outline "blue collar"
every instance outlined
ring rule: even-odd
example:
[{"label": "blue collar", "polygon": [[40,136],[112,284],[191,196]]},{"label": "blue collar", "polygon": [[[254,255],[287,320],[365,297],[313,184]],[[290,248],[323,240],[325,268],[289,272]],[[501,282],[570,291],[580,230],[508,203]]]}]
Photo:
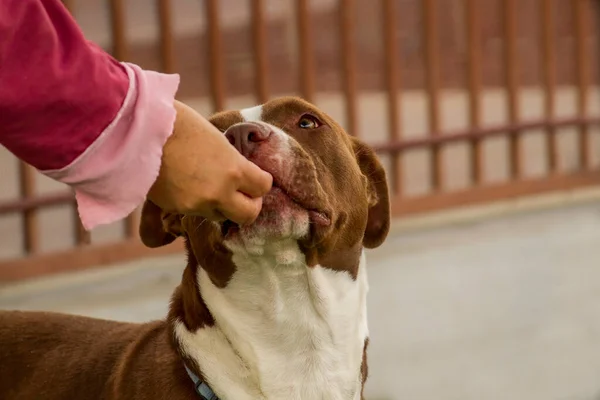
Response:
[{"label": "blue collar", "polygon": [[189,377],[190,377],[194,384],[196,392],[199,394],[202,400],[219,400],[219,399],[208,385],[204,382],[196,375],[184,364],[184,365]]}]

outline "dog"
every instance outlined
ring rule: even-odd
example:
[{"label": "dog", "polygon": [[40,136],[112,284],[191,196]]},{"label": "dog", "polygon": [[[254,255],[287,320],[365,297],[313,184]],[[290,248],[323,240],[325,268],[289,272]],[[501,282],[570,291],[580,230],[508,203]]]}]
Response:
[{"label": "dog", "polygon": [[0,398],[4,400],[125,399],[219,399],[228,400],[317,399],[346,400],[363,398],[363,389],[368,373],[366,352],[369,338],[366,302],[368,287],[364,249],[379,247],[389,233],[390,205],[385,171],[372,149],[345,132],[341,126],[315,106],[296,97],[284,97],[245,110],[216,113],[210,120],[246,158],[273,175],[273,189],[263,198],[263,208],[254,224],[240,227],[228,221],[217,223],[198,217],[169,214],[147,200],[142,209],[140,235],[144,244],[152,248],[164,246],[183,236],[188,257],[181,283],[176,289],[165,321],[136,324],[43,312],[0,311]]}]

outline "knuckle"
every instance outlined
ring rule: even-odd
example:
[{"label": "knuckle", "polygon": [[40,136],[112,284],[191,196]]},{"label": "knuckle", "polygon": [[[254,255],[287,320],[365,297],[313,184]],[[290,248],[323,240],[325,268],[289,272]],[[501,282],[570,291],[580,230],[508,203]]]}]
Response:
[{"label": "knuckle", "polygon": [[214,209],[222,205],[222,196],[221,196],[219,191],[215,189],[209,189],[205,191],[204,196],[204,202],[210,209]]},{"label": "knuckle", "polygon": [[226,172],[227,178],[233,181],[238,182],[242,179],[243,175],[243,171],[241,167],[241,166],[236,163],[236,164],[230,166]]},{"label": "knuckle", "polygon": [[212,211],[211,219],[214,221],[221,222],[227,220],[227,219],[220,210],[216,209],[214,209],[213,213]]},{"label": "knuckle", "polygon": [[188,197],[183,197],[179,198],[176,204],[176,211],[183,213],[190,213],[196,211],[196,210],[199,206],[199,204],[195,201]]}]

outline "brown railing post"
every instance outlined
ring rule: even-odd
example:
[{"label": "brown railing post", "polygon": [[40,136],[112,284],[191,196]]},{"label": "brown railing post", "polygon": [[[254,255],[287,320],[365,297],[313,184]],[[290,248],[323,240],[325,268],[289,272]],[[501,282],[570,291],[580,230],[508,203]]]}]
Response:
[{"label": "brown railing post", "polygon": [[[120,61],[126,61],[128,56],[128,47],[125,32],[125,6],[123,0],[109,0],[112,37],[112,48],[113,56]],[[128,217],[124,220],[126,236],[129,237],[134,237],[137,233],[137,227],[136,222],[132,217]],[[81,234],[81,240],[86,240],[85,235]]]},{"label": "brown railing post", "polygon": [[89,232],[84,229],[80,219],[76,202],[74,201],[71,206],[73,211],[74,224],[75,238],[75,245],[80,246],[87,245],[91,243],[91,236],[90,232]]},{"label": "brown railing post", "polygon": [[[468,58],[469,109],[470,129],[479,129],[481,122],[481,35],[479,0],[467,0],[466,6],[467,22]],[[471,182],[476,185],[481,184],[484,178],[484,157],[481,139],[477,137],[471,141],[471,163],[470,167],[471,177]]]},{"label": "brown railing post", "polygon": [[74,15],[74,11],[75,9],[74,4],[75,6],[75,0],[62,0],[62,2],[67,9],[70,13],[72,15]]},{"label": "brown railing post", "polygon": [[112,52],[114,57],[120,61],[124,61],[127,59],[128,55],[127,45],[125,31],[125,15],[124,2],[121,0],[108,0],[109,4],[112,38]]},{"label": "brown railing post", "polygon": [[267,57],[266,34],[266,22],[264,16],[264,0],[251,0],[252,10],[252,18],[251,22],[253,34],[253,38],[255,67],[256,91],[257,99],[260,103],[265,103],[268,99],[268,76]]},{"label": "brown railing post", "polygon": [[519,135],[515,135],[516,126],[519,122],[519,109],[518,76],[517,34],[516,19],[516,0],[503,0],[504,8],[503,16],[504,28],[504,58],[506,78],[508,115],[511,128],[509,139],[509,153],[510,161],[509,168],[511,178],[516,179],[520,178],[522,174],[522,163],[521,144]]},{"label": "brown railing post", "polygon": [[[384,22],[383,27],[383,33],[385,44],[384,50],[387,91],[387,99],[389,134],[390,141],[402,141],[402,134],[399,118],[400,102],[398,101],[399,81],[399,68],[398,57],[400,50],[398,46],[397,33],[397,18],[395,0],[384,0],[382,9]],[[403,174],[401,153],[397,152],[392,152],[392,173],[391,180],[393,193],[397,196],[402,194],[403,188]]]},{"label": "brown railing post", "polygon": [[[432,136],[440,136],[439,111],[439,41],[437,7],[437,0],[423,0],[424,29],[426,73],[427,90],[428,100],[428,111],[429,131]],[[431,169],[430,178],[432,189],[436,191],[443,189],[443,162],[441,149],[437,143],[431,147],[432,160],[430,165]]]},{"label": "brown railing post", "polygon": [[[542,30],[541,36],[542,40],[541,46],[542,50],[543,68],[545,92],[544,115],[549,121],[555,119],[555,96],[556,74],[556,61],[554,31],[555,24],[554,11],[554,4],[553,0],[541,0]],[[547,129],[546,146],[548,165],[549,171],[555,173],[558,169],[558,147],[556,130],[551,126]]]},{"label": "brown railing post", "polygon": [[208,32],[208,55],[210,62],[210,82],[213,107],[213,111],[219,111],[224,109],[225,105],[224,70],[224,64],[222,55],[223,47],[221,38],[219,12],[218,8],[219,4],[218,0],[206,0],[206,17]]},{"label": "brown railing post", "polygon": [[125,223],[124,231],[126,239],[135,239],[139,237],[139,209],[136,209],[126,218]]},{"label": "brown railing post", "polygon": [[[590,1],[586,0],[571,0],[575,8],[574,16],[576,51],[577,74],[578,92],[578,100],[577,104],[578,116],[583,119],[587,116],[588,110],[588,91],[590,83],[589,59],[587,43],[587,36],[589,32],[589,19],[591,11],[588,7]],[[580,164],[582,169],[589,169],[591,162],[589,143],[589,127],[585,124],[581,124],[579,131],[579,150]]]},{"label": "brown railing post", "polygon": [[356,100],[357,96],[356,79],[356,68],[355,43],[354,39],[355,31],[354,27],[355,9],[354,0],[341,0],[339,4],[340,18],[340,30],[342,57],[343,62],[342,66],[343,84],[345,96],[346,122],[347,132],[351,135],[357,135],[357,113]]},{"label": "brown railing post", "polygon": [[173,36],[171,4],[171,0],[157,0],[157,8],[160,33],[159,39],[160,41],[160,45],[161,67],[163,72],[167,73],[171,73],[175,72],[175,60],[173,44]]},{"label": "brown railing post", "polygon": [[296,7],[299,48],[300,72],[300,92],[304,99],[310,102],[314,101],[315,86],[314,73],[314,58],[312,46],[312,39],[310,23],[310,16],[308,6],[308,0],[297,0]]},{"label": "brown railing post", "polygon": [[[27,254],[37,253],[39,250],[39,237],[37,213],[35,209],[22,210],[23,224],[23,239],[24,249]],[[30,166],[24,162],[20,162],[19,167],[20,189],[21,199],[26,201],[27,200],[35,197],[35,170]]]}]

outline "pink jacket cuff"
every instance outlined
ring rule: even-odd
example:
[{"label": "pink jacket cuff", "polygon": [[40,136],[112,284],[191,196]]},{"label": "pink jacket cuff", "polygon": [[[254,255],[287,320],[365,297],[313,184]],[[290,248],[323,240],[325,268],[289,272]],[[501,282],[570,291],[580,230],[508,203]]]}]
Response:
[{"label": "pink jacket cuff", "polygon": [[74,187],[80,217],[85,229],[90,230],[99,225],[111,223],[126,217],[141,204],[158,176],[164,144],[172,132],[176,114],[173,103],[179,83],[179,75],[175,74],[170,75],[143,70],[135,64],[123,63],[129,77],[129,88],[122,106],[114,119],[92,144],[82,154],[66,167],[56,170],[41,171],[46,175]]}]

